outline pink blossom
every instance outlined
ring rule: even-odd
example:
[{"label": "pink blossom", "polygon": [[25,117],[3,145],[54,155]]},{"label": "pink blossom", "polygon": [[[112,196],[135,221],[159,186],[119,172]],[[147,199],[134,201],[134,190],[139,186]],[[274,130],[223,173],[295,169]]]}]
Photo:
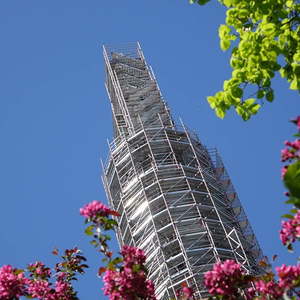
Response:
[{"label": "pink blossom", "polygon": [[286,148],[282,150],[281,151],[281,158],[282,162],[289,160],[295,159],[296,158],[300,158],[300,139],[298,139],[292,142],[288,141],[285,141],[285,145],[291,148]]},{"label": "pink blossom", "polygon": [[277,267],[276,270],[278,274],[279,280],[279,286],[285,290],[287,290],[293,287],[295,282],[299,280],[300,280],[300,265],[294,266],[286,266],[284,263],[281,267]]},{"label": "pink blossom", "polygon": [[251,288],[247,288],[245,291],[245,295],[247,300],[254,299],[256,295],[256,291],[254,287],[249,287]]},{"label": "pink blossom", "polygon": [[185,300],[191,299],[193,298],[193,294],[194,294],[193,290],[190,286],[189,288],[185,282],[183,285],[182,283],[182,288],[176,292],[176,296],[179,297],[181,298],[179,299],[187,299]]},{"label": "pink blossom", "polygon": [[121,253],[123,257],[123,267],[119,270],[107,270],[103,278],[104,284],[104,294],[109,296],[109,300],[118,300],[122,299],[127,300],[134,300],[138,297],[143,299],[156,300],[155,295],[154,286],[151,280],[147,280],[147,275],[145,271],[144,265],[146,258],[143,251],[137,248],[128,246],[123,246]]},{"label": "pink blossom", "polygon": [[69,283],[64,281],[59,281],[58,279],[55,283],[55,289],[51,287],[51,283],[50,283],[46,280],[28,280],[28,288],[27,290],[29,295],[33,298],[35,298],[43,300],[70,300],[74,299],[72,295],[72,289]]},{"label": "pink blossom", "polygon": [[182,288],[183,295],[188,299],[192,297],[193,295],[193,289],[187,286],[186,286]]},{"label": "pink blossom", "polygon": [[282,221],[282,227],[280,231],[280,238],[283,244],[284,245],[288,245],[294,242],[295,242],[295,240],[300,238],[300,210],[298,210],[298,211],[294,217],[293,219],[290,219],[286,221]]},{"label": "pink blossom", "polygon": [[68,283],[64,281],[56,281],[55,286],[55,291],[58,293],[63,294],[70,289],[70,287],[69,283]]},{"label": "pink blossom", "polygon": [[92,219],[100,216],[102,217],[106,217],[110,215],[114,215],[117,216],[119,215],[116,211],[112,210],[106,206],[102,203],[98,201],[95,200],[90,203],[86,204],[83,208],[80,208],[80,214],[85,217],[89,219]]},{"label": "pink blossom", "polygon": [[[255,287],[258,292],[260,292],[261,295],[270,296],[274,297],[275,299],[279,298],[283,295],[284,291],[276,282],[272,281],[266,282],[262,280],[257,280],[259,281],[255,281]],[[263,298],[261,299],[266,299],[264,298]]]},{"label": "pink blossom", "polygon": [[57,281],[64,281],[66,279],[67,275],[68,274],[64,272],[60,272],[55,276],[57,277]]},{"label": "pink blossom", "polygon": [[296,158],[295,157],[294,153],[292,153],[289,149],[285,148],[286,149],[281,150],[281,161],[284,162],[290,159]]},{"label": "pink blossom", "polygon": [[242,282],[243,275],[245,275],[244,271],[242,270],[241,265],[232,260],[227,260],[223,262],[219,262],[214,265],[212,270],[205,273],[204,278],[204,284],[208,289],[210,294],[215,295],[219,295],[228,296],[232,299],[235,299],[238,294],[238,284]]},{"label": "pink blossom", "polygon": [[300,139],[296,139],[296,140],[292,142],[287,141],[286,140],[285,145],[290,147],[296,150],[296,151],[299,150],[300,150]]},{"label": "pink blossom", "polygon": [[131,269],[127,268],[126,270],[119,271],[107,270],[103,278],[104,284],[104,294],[109,296],[109,300],[117,300],[121,299],[128,300],[135,300],[137,296],[143,299],[155,300],[154,291],[154,286],[152,281],[146,279],[146,275],[144,271],[135,272]]},{"label": "pink blossom", "polygon": [[26,279],[23,272],[18,274],[17,275],[16,269],[12,268],[13,267],[9,265],[5,265],[0,268],[0,299],[3,300],[9,300],[13,298],[18,297],[25,295],[25,289]]},{"label": "pink blossom", "polygon": [[288,169],[288,166],[284,166],[283,168],[282,166],[281,173],[281,178],[283,179]]},{"label": "pink blossom", "polygon": [[124,265],[126,266],[130,265],[131,267],[133,264],[137,264],[141,265],[145,263],[146,259],[146,257],[143,250],[140,249],[135,247],[132,247],[125,245],[122,248],[121,253],[124,258]]},{"label": "pink blossom", "polygon": [[30,264],[28,267],[28,268],[34,275],[41,279],[43,279],[50,278],[51,274],[51,272],[50,268],[46,267],[42,262],[37,262],[33,264]]},{"label": "pink blossom", "polygon": [[55,284],[55,300],[69,300],[73,299],[72,294],[72,289],[71,285],[67,282],[58,280]]},{"label": "pink blossom", "polygon": [[45,299],[46,299],[50,292],[51,288],[50,289],[50,284],[48,281],[44,280],[28,280],[28,290],[27,288],[28,293],[32,298]]}]

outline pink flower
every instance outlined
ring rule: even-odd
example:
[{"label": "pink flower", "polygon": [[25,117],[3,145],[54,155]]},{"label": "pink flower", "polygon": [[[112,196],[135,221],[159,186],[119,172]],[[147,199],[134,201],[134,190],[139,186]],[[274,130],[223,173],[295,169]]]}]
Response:
[{"label": "pink flower", "polygon": [[154,290],[154,286],[152,281],[146,279],[146,275],[145,272],[135,272],[131,269],[126,269],[119,271],[107,270],[103,278],[104,284],[104,294],[109,296],[109,300],[118,300],[122,299],[127,300],[134,300],[138,297],[144,299],[155,300]]},{"label": "pink flower", "polygon": [[181,298],[179,299],[184,299],[186,300],[191,299],[193,298],[193,294],[194,294],[193,290],[190,286],[189,288],[186,283],[183,283],[182,286],[182,288],[176,292],[176,296],[179,297]]},{"label": "pink flower", "polygon": [[67,275],[68,274],[64,272],[60,272],[55,276],[57,277],[57,281],[64,281],[66,279]]},{"label": "pink flower", "polygon": [[254,299],[256,294],[256,292],[255,288],[251,287],[249,289],[248,287],[245,291],[245,295],[247,300]]},{"label": "pink flower", "polygon": [[287,141],[286,140],[285,145],[295,149],[295,150],[299,150],[300,148],[300,139],[298,139],[292,142]]},{"label": "pink flower", "polygon": [[284,162],[290,159],[296,158],[295,157],[295,156],[289,149],[285,148],[286,149],[281,150],[281,161]]},{"label": "pink flower", "polygon": [[54,299],[61,300],[68,300],[75,299],[72,297],[72,293],[73,293],[71,285],[67,282],[58,280],[55,284],[55,294],[54,294],[56,298]]},{"label": "pink flower", "polygon": [[278,274],[279,280],[279,286],[285,290],[288,290],[293,287],[295,282],[300,280],[300,265],[294,266],[286,266],[284,263],[281,267],[277,267],[276,270]]},{"label": "pink flower", "polygon": [[281,173],[281,178],[283,179],[288,169],[288,166],[284,166],[283,168],[282,166]]},{"label": "pink flower", "polygon": [[32,298],[45,299],[46,299],[51,290],[49,281],[43,280],[28,280],[28,290],[27,288],[28,293]]},{"label": "pink flower", "polygon": [[289,160],[295,159],[296,158],[300,158],[300,139],[298,139],[292,142],[288,141],[285,141],[285,145],[291,148],[286,148],[282,150],[281,151],[281,158],[282,162]]},{"label": "pink flower", "polygon": [[88,219],[93,219],[99,217],[106,217],[110,215],[114,215],[117,216],[119,215],[116,211],[112,210],[106,206],[102,203],[98,201],[95,200],[90,203],[89,203],[82,208],[80,208],[80,214]]},{"label": "pink flower", "polygon": [[58,293],[63,294],[70,289],[70,287],[69,283],[68,283],[64,281],[56,281],[55,286],[55,291]]},{"label": "pink flower", "polygon": [[57,280],[55,283],[55,289],[51,288],[51,283],[45,280],[28,280],[28,288],[27,290],[29,295],[33,298],[35,298],[43,300],[71,300],[75,298],[72,295],[72,289],[69,283],[65,281],[61,281]]},{"label": "pink flower", "polygon": [[[273,296],[270,298],[274,298],[276,299],[282,297],[284,291],[276,282],[272,281],[266,282],[262,280],[257,280],[259,281],[255,281],[255,287],[258,292],[260,292],[260,294],[267,296]],[[264,299],[266,298],[261,298]]]},{"label": "pink flower", "polygon": [[9,265],[5,265],[0,268],[0,299],[3,300],[8,300],[12,299],[16,297],[17,298],[22,296],[25,295],[25,289],[26,279],[23,272],[18,274],[17,275],[16,269],[12,268],[13,267]]},{"label": "pink flower", "polygon": [[41,279],[43,279],[50,278],[51,274],[51,272],[50,268],[46,267],[45,266],[42,262],[37,262],[33,264],[30,264],[28,267],[28,268],[34,275]]},{"label": "pink flower", "polygon": [[122,248],[121,253],[124,258],[124,265],[126,266],[130,265],[131,266],[134,264],[141,265],[145,263],[146,259],[146,257],[143,250],[140,249],[135,247],[132,247],[125,245]]},{"label": "pink flower", "polygon": [[228,296],[232,299],[235,299],[239,293],[238,292],[238,286],[242,281],[243,275],[245,275],[244,271],[242,270],[241,265],[232,260],[227,260],[223,262],[219,262],[214,265],[212,270],[205,273],[204,278],[204,284],[208,289],[210,294],[215,295],[219,295]]},{"label": "pink flower", "polygon": [[134,300],[138,298],[153,300],[155,300],[155,294],[153,282],[147,279],[147,274],[146,274],[144,265],[146,258],[143,251],[137,248],[128,246],[123,246],[121,253],[123,257],[123,265],[120,270],[107,270],[103,278],[104,284],[104,294],[109,296],[109,300],[118,300],[122,299],[127,300]]},{"label": "pink flower", "polygon": [[294,242],[295,242],[295,240],[300,238],[300,210],[298,210],[298,211],[294,217],[293,219],[290,219],[286,221],[282,221],[282,227],[280,231],[280,238],[283,244],[284,245],[288,245]]}]

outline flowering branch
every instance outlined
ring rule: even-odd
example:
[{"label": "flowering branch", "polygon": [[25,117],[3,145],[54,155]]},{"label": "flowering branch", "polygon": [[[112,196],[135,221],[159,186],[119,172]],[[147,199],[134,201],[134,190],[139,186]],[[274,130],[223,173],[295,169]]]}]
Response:
[{"label": "flowering branch", "polygon": [[[0,300],[15,300],[22,296],[44,300],[78,300],[77,293],[72,287],[71,282],[76,279],[77,273],[82,274],[86,271],[83,270],[88,267],[85,263],[86,259],[82,256],[77,248],[75,248],[66,250],[61,263],[56,264],[53,276],[50,268],[46,267],[42,262],[38,262],[28,265],[27,269],[23,270],[16,269],[9,265],[5,265],[0,268]],[[54,283],[51,279],[55,278]]]}]

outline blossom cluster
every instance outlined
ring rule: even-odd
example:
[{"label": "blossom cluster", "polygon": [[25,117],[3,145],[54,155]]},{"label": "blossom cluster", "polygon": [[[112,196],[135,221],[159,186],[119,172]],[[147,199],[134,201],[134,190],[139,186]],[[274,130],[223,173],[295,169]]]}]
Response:
[{"label": "blossom cluster", "polygon": [[35,262],[37,263],[29,264],[27,268],[31,273],[31,275],[30,276],[35,278],[44,279],[50,278],[51,274],[51,272],[50,268],[46,267],[42,262]]},{"label": "blossom cluster", "polygon": [[204,278],[204,283],[208,290],[210,294],[215,295],[231,296],[233,300],[238,294],[238,288],[242,282],[243,278],[245,274],[240,264],[239,264],[232,260],[227,260],[223,262],[219,262],[214,265],[212,270],[205,273]]},{"label": "blossom cluster", "polygon": [[26,289],[25,287],[27,282],[23,272],[18,273],[18,270],[9,265],[5,265],[0,268],[0,299],[5,300],[9,300],[15,298],[21,297],[21,296],[25,295]]},{"label": "blossom cluster", "polygon": [[266,298],[262,296],[266,296],[268,298],[277,299],[281,298],[284,292],[284,291],[274,280],[268,281],[260,280],[258,280],[254,282],[255,286],[254,291],[255,289],[255,292],[261,295],[264,300]]},{"label": "blossom cluster", "polygon": [[110,215],[111,211],[111,209],[106,206],[102,203],[96,200],[95,200],[90,203],[86,204],[83,208],[80,208],[80,214],[85,217],[90,219],[94,218],[98,216],[106,216]]},{"label": "blossom cluster", "polygon": [[285,141],[285,145],[290,148],[286,148],[281,151],[281,158],[282,162],[283,162],[297,158],[300,158],[300,139],[296,139],[296,140],[292,142],[288,141]]},{"label": "blossom cluster", "polygon": [[181,286],[183,287],[176,292],[176,296],[180,298],[181,299],[187,300],[190,299],[194,299],[194,292],[192,288],[188,286],[186,282],[184,282]]},{"label": "blossom cluster", "polygon": [[300,275],[300,265],[292,266],[286,266],[284,263],[281,267],[277,267],[276,269],[278,277],[279,277],[279,281],[278,285],[285,290],[287,290],[295,287],[299,285]]},{"label": "blossom cluster", "polygon": [[280,238],[282,242],[284,245],[288,245],[296,241],[296,239],[300,239],[300,210],[298,210],[298,211],[294,217],[293,218],[286,221],[282,221],[282,226],[280,232]]},{"label": "blossom cluster", "polygon": [[131,247],[126,245],[124,245],[121,250],[121,252],[120,252],[123,257],[124,265],[131,268],[134,265],[141,265],[145,263],[146,259],[146,257],[143,250],[140,249],[135,247]]},{"label": "blossom cluster", "polygon": [[[22,296],[44,300],[78,300],[71,284],[71,281],[75,279],[76,272],[82,273],[86,265],[82,264],[82,260],[86,259],[80,255],[78,248],[73,249],[67,249],[63,257],[63,262],[56,265],[54,274],[52,275],[51,269],[47,267],[41,262],[36,262],[32,264],[29,264],[26,270],[18,270],[9,265],[2,266],[0,269],[0,300],[8,300],[17,299]],[[55,278],[54,282],[50,282],[52,278]]]},{"label": "blossom cluster", "polygon": [[210,294],[228,299],[238,299],[242,289],[247,299],[252,299],[258,297],[262,299],[281,299],[284,294],[290,292],[291,290],[299,288],[300,284],[300,265],[290,266],[283,265],[276,268],[278,279],[278,281],[274,281],[273,276],[269,277],[257,277],[247,276],[242,269],[241,265],[232,260],[227,260],[225,261],[216,263],[211,271],[208,271],[205,275],[205,285],[208,289]]},{"label": "blossom cluster", "polygon": [[284,263],[281,267],[277,267],[276,270],[278,277],[278,281],[273,280],[269,281],[263,280],[262,279],[254,281],[255,290],[257,294],[263,298],[267,298],[280,299],[282,298],[284,294],[292,290],[299,287],[300,273],[300,265],[292,266],[286,266]]},{"label": "blossom cluster", "polygon": [[104,283],[104,294],[109,296],[109,300],[117,300],[121,299],[128,300],[133,300],[137,299],[137,297],[141,299],[154,300],[156,299],[155,294],[154,285],[152,281],[147,279],[147,274],[144,265],[146,258],[143,251],[134,247],[127,246],[123,246],[121,253],[123,257],[123,263],[122,267],[113,270],[109,269],[105,272],[103,279]]},{"label": "blossom cluster", "polygon": [[[285,141],[285,146],[288,146],[282,150],[281,151],[281,161],[284,162],[292,162],[295,160],[299,160],[300,158],[300,139],[296,139],[296,140],[292,142],[288,141]],[[295,124],[296,124],[298,131],[300,131],[300,116],[299,116],[295,119],[291,121]],[[283,180],[288,168],[288,166],[290,165],[286,165],[281,169],[281,173]]]},{"label": "blossom cluster", "polygon": [[[48,277],[49,273],[45,277],[45,273],[40,275],[45,279],[37,278],[32,278],[36,276],[30,273],[30,278],[26,278],[24,272],[16,269],[9,265],[5,265],[0,268],[0,300],[9,300],[17,298],[24,296],[45,300],[74,300],[73,294],[71,291],[71,287],[69,283],[64,280],[62,276],[59,277],[55,283],[55,287],[52,289],[52,284],[48,281]],[[37,269],[38,274],[41,269]]]},{"label": "blossom cluster", "polygon": [[120,216],[120,214],[116,211],[112,210],[108,207],[99,201],[95,200],[85,205],[84,207],[80,208],[80,214],[85,217],[87,222],[92,222],[95,224],[102,224],[107,226],[108,225],[107,229],[112,229],[112,227],[107,220],[103,219],[112,216]]}]

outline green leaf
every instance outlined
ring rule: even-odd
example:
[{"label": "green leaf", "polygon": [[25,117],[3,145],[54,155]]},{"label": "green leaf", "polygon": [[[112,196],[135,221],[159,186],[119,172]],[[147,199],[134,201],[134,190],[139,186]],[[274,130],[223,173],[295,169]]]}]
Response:
[{"label": "green leaf", "polygon": [[271,83],[270,79],[269,78],[265,78],[267,79],[264,79],[263,83],[263,87],[270,87]]},{"label": "green leaf", "polygon": [[132,268],[133,272],[137,272],[141,269],[141,265],[137,264],[134,264]]},{"label": "green leaf", "polygon": [[294,217],[294,216],[289,214],[285,214],[280,217],[284,218],[293,219]]},{"label": "green leaf", "polygon": [[233,97],[240,98],[243,96],[243,90],[239,87],[236,86],[232,88],[231,91],[230,91]]},{"label": "green leaf", "polygon": [[291,196],[293,197],[300,198],[300,161],[298,161],[294,163],[290,165],[289,165],[286,173],[284,177],[284,182],[286,186],[289,190]]},{"label": "green leaf", "polygon": [[113,262],[109,262],[107,266],[108,269],[111,270],[115,270],[115,264]]},{"label": "green leaf", "polygon": [[225,110],[224,110],[220,108],[216,108],[215,111],[216,115],[220,118],[223,119],[225,116]]},{"label": "green leaf", "polygon": [[223,40],[220,40],[220,48],[224,51],[228,50],[230,47],[230,40],[225,39],[221,39]]},{"label": "green leaf", "polygon": [[103,235],[103,237],[106,241],[110,241],[111,240],[111,236],[109,235]]},{"label": "green leaf", "polygon": [[89,236],[93,235],[93,233],[94,225],[91,225],[87,227],[84,232],[85,232],[85,234]]},{"label": "green leaf", "polygon": [[290,89],[293,90],[298,90],[298,85],[297,78],[294,78],[290,85]]},{"label": "green leaf", "polygon": [[236,113],[237,111],[238,115],[243,116],[244,112],[243,108],[241,106],[237,106],[236,109]]},{"label": "green leaf", "polygon": [[211,108],[214,109],[215,109],[216,105],[216,101],[217,99],[216,98],[212,96],[208,96],[207,99],[207,100],[209,103]]},{"label": "green leaf", "polygon": [[260,27],[262,28],[264,34],[268,36],[270,36],[274,34],[276,29],[276,25],[273,23],[266,23],[268,24],[264,24]]},{"label": "green leaf", "polygon": [[298,208],[300,208],[300,198],[294,197],[290,197],[289,200],[285,201],[286,204],[291,204]]},{"label": "green leaf", "polygon": [[224,5],[228,7],[232,6],[233,2],[232,0],[223,0]]},{"label": "green leaf", "polygon": [[116,257],[116,258],[112,260],[112,263],[115,265],[120,263],[124,261],[123,260],[121,257]]},{"label": "green leaf", "polygon": [[274,94],[273,90],[271,90],[267,92],[266,95],[266,100],[270,102],[272,102],[274,99]]},{"label": "green leaf", "polygon": [[252,114],[256,114],[260,108],[262,106],[259,104],[254,104],[251,108],[250,110]]},{"label": "green leaf", "polygon": [[24,271],[23,269],[16,269],[14,272],[15,275],[18,275],[25,272]]},{"label": "green leaf", "polygon": [[93,241],[89,241],[91,242],[89,243],[95,247],[99,246],[98,245],[98,242],[95,240],[91,240]]},{"label": "green leaf", "polygon": [[265,93],[264,90],[260,89],[259,91],[258,89],[257,95],[258,100],[259,99],[263,98]]},{"label": "green leaf", "polygon": [[250,98],[244,101],[244,102],[246,106],[249,106],[254,104],[256,100],[254,98]]},{"label": "green leaf", "polygon": [[219,36],[221,39],[225,37],[229,34],[231,30],[227,25],[222,24],[219,26],[218,33],[219,31]]},{"label": "green leaf", "polygon": [[197,4],[198,3],[200,5],[204,5],[210,1],[211,0],[198,0]]},{"label": "green leaf", "polygon": [[293,0],[290,0],[286,1],[286,5],[289,9],[290,8],[293,6],[294,2]]}]

